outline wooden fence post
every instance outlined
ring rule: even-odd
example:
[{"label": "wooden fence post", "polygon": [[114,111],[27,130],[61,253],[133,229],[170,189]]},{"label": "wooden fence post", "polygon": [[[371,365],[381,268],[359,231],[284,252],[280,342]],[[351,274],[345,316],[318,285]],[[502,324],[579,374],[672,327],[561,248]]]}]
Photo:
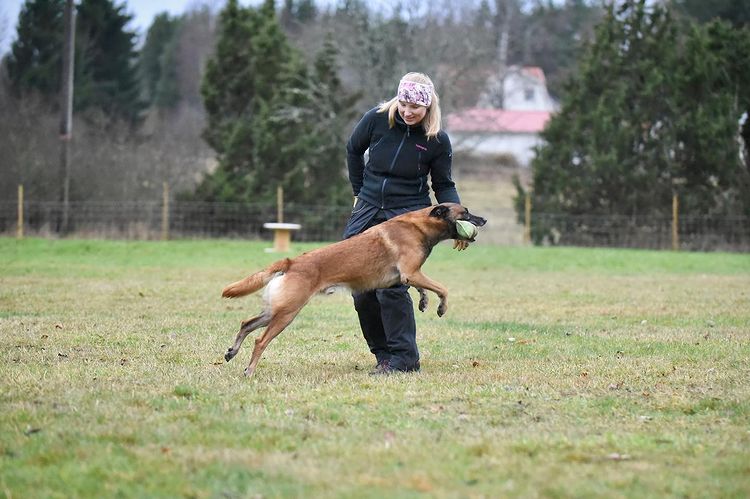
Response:
[{"label": "wooden fence post", "polygon": [[169,185],[167,182],[163,182],[162,224],[161,225],[161,240],[169,240],[169,217],[170,213],[169,206]]},{"label": "wooden fence post", "polygon": [[531,241],[531,198],[530,193],[526,193],[525,198],[525,219],[523,239],[524,243],[529,244]]},{"label": "wooden fence post", "polygon": [[280,184],[277,188],[277,223],[283,223],[283,202],[284,204],[283,195],[283,188]]},{"label": "wooden fence post", "polygon": [[672,247],[673,251],[679,251],[679,200],[678,195],[674,192],[672,203]]},{"label": "wooden fence post", "polygon": [[17,217],[17,230],[16,235],[17,239],[24,239],[24,189],[22,184],[18,184],[18,194]]}]

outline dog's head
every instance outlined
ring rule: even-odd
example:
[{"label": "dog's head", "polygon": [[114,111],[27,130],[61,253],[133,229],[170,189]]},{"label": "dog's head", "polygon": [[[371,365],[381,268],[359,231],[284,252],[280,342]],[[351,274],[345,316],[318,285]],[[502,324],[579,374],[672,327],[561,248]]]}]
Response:
[{"label": "dog's head", "polygon": [[467,208],[459,204],[453,203],[442,203],[432,208],[429,216],[438,218],[447,222],[448,229],[450,233],[448,239],[454,239],[467,240],[473,242],[475,238],[468,239],[460,236],[457,231],[456,222],[460,220],[467,221],[478,227],[484,226],[487,221],[485,218],[471,214]]}]

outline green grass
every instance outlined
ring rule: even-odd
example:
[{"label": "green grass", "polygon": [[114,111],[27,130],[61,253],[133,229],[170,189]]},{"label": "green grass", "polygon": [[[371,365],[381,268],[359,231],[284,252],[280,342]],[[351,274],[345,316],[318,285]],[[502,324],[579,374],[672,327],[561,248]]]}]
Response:
[{"label": "green grass", "polygon": [[[450,288],[449,312],[439,319],[433,294],[427,313],[417,315],[423,372],[378,379],[366,375],[374,362],[360,334],[350,298],[345,293],[313,299],[294,323],[269,346],[251,381],[241,376],[250,354],[251,337],[232,363],[222,361],[241,321],[260,310],[260,295],[229,302],[218,297],[223,286],[276,259],[261,242],[215,241],[135,242],[0,239],[0,494],[9,497],[625,497],[748,497],[750,486],[750,255],[658,252],[600,249],[489,247],[478,243],[462,254],[446,245],[436,248],[424,271]],[[315,247],[297,244],[296,252]]]}]

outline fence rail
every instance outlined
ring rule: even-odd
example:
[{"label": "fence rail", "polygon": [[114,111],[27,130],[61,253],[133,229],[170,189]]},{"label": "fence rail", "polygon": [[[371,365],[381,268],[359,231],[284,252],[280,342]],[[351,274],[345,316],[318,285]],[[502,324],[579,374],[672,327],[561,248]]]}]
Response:
[{"label": "fence rail", "polygon": [[[675,227],[673,218],[598,216],[576,216],[530,212],[526,224],[518,223],[516,213],[511,209],[496,208],[479,213],[490,221],[480,232],[482,243],[505,245],[523,245],[528,237],[538,243],[547,244],[665,249],[673,248],[677,233],[679,249],[709,251],[750,251],[750,218],[740,217],[680,216]],[[277,221],[278,207],[274,204],[199,203],[191,202],[116,202],[100,203],[87,202],[69,204],[67,236],[121,239],[200,238],[215,238],[272,239],[271,231],[263,228],[264,223]],[[63,203],[26,201],[22,203],[2,201],[0,205],[0,235],[60,237],[63,214]],[[301,228],[292,236],[295,241],[315,242],[339,240],[350,213],[349,207],[288,205],[284,207],[284,221],[301,224]]]},{"label": "fence rail", "polygon": [[571,215],[537,213],[532,216],[532,232],[536,233],[535,241],[570,246],[589,246],[657,249],[676,249],[698,251],[750,251],[750,217],[681,216],[676,219],[671,217],[646,217]]},{"label": "fence rail", "polygon": [[[92,202],[78,203],[74,202],[69,204],[67,233],[74,236],[122,239],[161,239],[166,234],[171,238],[205,238],[220,237],[231,238],[264,239],[270,235],[269,231],[263,228],[263,223],[277,221],[277,207],[272,204],[209,203],[191,202],[169,202],[169,210],[165,212],[163,202]],[[302,224],[302,229],[296,232],[294,238],[299,241],[327,241],[340,239],[350,212],[347,207],[316,206],[286,206],[284,213],[285,220]],[[24,220],[24,234],[47,237],[61,235],[63,204],[56,202],[24,202],[23,206]],[[17,228],[16,203],[0,202],[0,233],[6,235],[16,234]]]}]

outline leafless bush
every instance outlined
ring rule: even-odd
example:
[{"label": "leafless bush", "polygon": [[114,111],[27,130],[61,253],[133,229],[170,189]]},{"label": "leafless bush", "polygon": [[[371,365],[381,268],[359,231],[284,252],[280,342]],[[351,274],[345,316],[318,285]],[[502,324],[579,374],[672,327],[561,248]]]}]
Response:
[{"label": "leafless bush", "polygon": [[7,81],[3,75],[0,82],[0,126],[0,176],[3,180],[0,184],[0,199],[15,199],[17,185],[24,184],[27,193],[39,199],[59,199],[60,172],[58,158],[59,152],[58,121],[54,116],[50,107],[38,95],[30,94],[23,99],[17,99],[10,93]]},{"label": "leafless bush", "polygon": [[[131,201],[160,199],[163,182],[169,182],[173,189],[184,190],[191,189],[199,179],[201,174],[211,167],[212,154],[201,138],[204,121],[203,111],[184,103],[172,111],[150,114],[141,128],[137,130],[128,125],[115,121],[101,113],[91,111],[75,116],[71,146],[70,183],[70,201]],[[14,98],[3,83],[0,87],[0,110],[3,116],[13,118],[0,120],[0,179],[0,196],[4,199],[15,199],[17,185],[23,183],[28,199],[55,201],[61,199],[60,144],[58,134],[58,116],[55,110],[41,98],[30,94],[21,99]]]}]

